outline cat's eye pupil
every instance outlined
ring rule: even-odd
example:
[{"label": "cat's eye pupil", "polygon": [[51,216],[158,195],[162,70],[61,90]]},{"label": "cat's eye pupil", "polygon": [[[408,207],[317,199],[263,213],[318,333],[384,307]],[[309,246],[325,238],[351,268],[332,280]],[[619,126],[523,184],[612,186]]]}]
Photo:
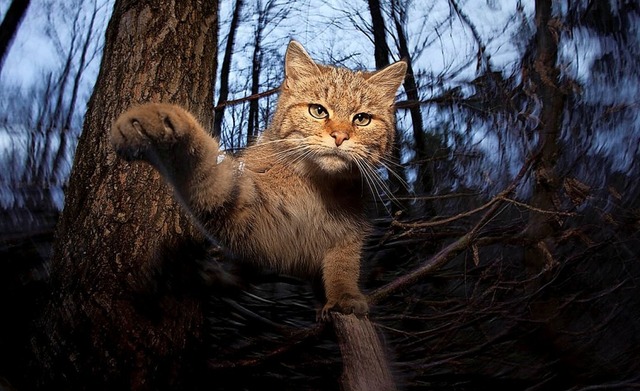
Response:
[{"label": "cat's eye pupil", "polygon": [[328,111],[322,106],[318,104],[310,104],[309,107],[309,113],[315,118],[319,119],[323,119],[328,117]]},{"label": "cat's eye pupil", "polygon": [[353,120],[354,124],[360,126],[364,126],[368,125],[371,121],[371,115],[367,113],[359,113],[355,115]]}]

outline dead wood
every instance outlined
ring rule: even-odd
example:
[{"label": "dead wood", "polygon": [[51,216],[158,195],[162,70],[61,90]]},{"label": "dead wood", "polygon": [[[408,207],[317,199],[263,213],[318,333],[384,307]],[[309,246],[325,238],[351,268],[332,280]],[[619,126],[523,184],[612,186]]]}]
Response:
[{"label": "dead wood", "polygon": [[396,390],[395,383],[391,374],[389,362],[386,356],[384,345],[373,324],[366,318],[359,318],[353,314],[349,315],[337,313],[332,313],[332,318],[343,361],[343,372],[341,376],[341,388],[346,391],[381,391]]}]

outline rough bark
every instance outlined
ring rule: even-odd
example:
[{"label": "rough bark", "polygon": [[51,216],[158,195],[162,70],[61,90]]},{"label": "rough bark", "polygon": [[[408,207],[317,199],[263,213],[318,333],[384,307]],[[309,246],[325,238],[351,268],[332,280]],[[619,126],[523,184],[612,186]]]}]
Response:
[{"label": "rough bark", "polygon": [[343,372],[341,376],[341,388],[346,391],[389,391],[396,390],[396,388],[385,352],[384,346],[375,328],[367,318],[359,318],[354,315],[346,315],[338,313],[332,313],[332,320],[342,355],[343,365]]},{"label": "rough bark", "polygon": [[109,144],[107,135],[112,123],[122,111],[133,104],[155,101],[179,103],[190,110],[206,125],[212,124],[213,85],[216,65],[217,1],[193,2],[124,1],[117,1],[107,30],[101,70],[87,112],[83,132],[80,138],[66,196],[65,207],[56,232],[57,241],[51,269],[51,298],[38,325],[39,332],[33,339],[37,367],[44,370],[42,387],[48,389],[175,389],[197,384],[204,362],[201,358],[203,341],[202,327],[203,317],[201,301],[193,284],[197,274],[187,248],[197,251],[200,236],[157,173],[146,165],[125,163],[117,159]]}]

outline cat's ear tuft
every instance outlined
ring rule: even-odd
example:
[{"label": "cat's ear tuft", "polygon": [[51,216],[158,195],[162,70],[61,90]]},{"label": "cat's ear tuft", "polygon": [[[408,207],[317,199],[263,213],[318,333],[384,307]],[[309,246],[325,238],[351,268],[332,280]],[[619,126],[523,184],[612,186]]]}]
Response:
[{"label": "cat's ear tuft", "polygon": [[285,79],[284,88],[290,88],[292,83],[294,84],[306,78],[312,77],[320,73],[320,70],[318,66],[308,54],[300,43],[292,39],[288,46],[285,57]]},{"label": "cat's ear tuft", "polygon": [[399,88],[402,84],[405,78],[407,69],[407,64],[403,59],[382,69],[374,73],[368,78],[368,82],[383,91],[386,96],[393,100]]}]

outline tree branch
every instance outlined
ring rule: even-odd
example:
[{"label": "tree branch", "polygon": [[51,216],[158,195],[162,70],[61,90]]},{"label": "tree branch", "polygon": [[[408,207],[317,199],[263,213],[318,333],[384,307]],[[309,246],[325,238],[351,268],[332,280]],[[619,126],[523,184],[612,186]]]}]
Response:
[{"label": "tree branch", "polygon": [[241,98],[220,103],[213,108],[216,111],[220,110],[221,108],[234,105],[245,102],[252,101],[271,95],[276,93],[280,90],[278,86],[278,88],[274,88],[263,92],[254,94]]},{"label": "tree branch", "polygon": [[382,287],[379,288],[369,295],[369,302],[373,304],[381,300],[402,289],[407,288],[442,266],[466,249],[469,245],[475,241],[478,231],[484,227],[489,221],[495,217],[505,201],[502,199],[512,193],[540,155],[540,150],[527,159],[514,179],[511,183],[504,191],[497,195],[486,205],[491,204],[491,208],[486,212],[469,232],[447,246],[422,265],[413,271],[396,279]]}]

